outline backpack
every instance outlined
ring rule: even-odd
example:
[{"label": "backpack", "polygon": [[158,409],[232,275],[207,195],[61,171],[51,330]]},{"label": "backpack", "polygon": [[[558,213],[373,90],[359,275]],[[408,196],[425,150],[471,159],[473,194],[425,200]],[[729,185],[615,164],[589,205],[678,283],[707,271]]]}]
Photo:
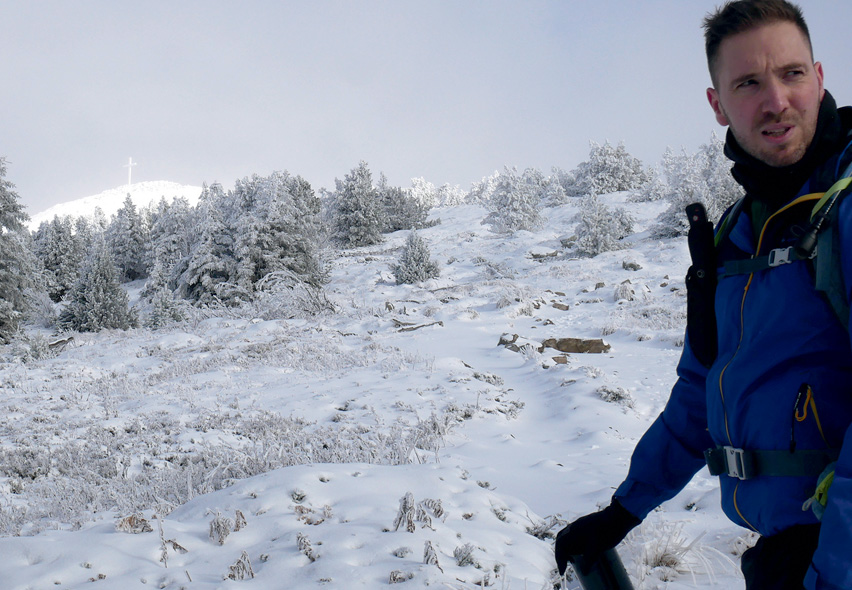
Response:
[{"label": "backpack", "polygon": [[737,274],[749,274],[801,260],[809,260],[813,264],[814,287],[826,297],[839,321],[844,327],[848,325],[850,311],[841,271],[841,251],[837,221],[840,202],[848,192],[852,179],[852,163],[826,193],[813,193],[798,198],[786,207],[816,201],[810,216],[810,226],[793,247],[773,249],[767,254],[744,259],[725,259],[719,256],[719,247],[728,236],[743,207],[745,197],[741,198],[724,213],[717,232],[707,218],[704,206],[699,202],[685,207],[689,221],[688,244],[692,262],[686,276],[687,298],[687,337],[694,356],[708,369],[717,357],[717,330],[715,312],[715,290],[719,278]]}]

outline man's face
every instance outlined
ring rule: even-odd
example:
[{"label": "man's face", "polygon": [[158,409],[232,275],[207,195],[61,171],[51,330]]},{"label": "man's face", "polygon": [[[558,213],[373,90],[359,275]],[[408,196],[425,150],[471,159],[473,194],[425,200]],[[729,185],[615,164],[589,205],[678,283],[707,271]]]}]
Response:
[{"label": "man's face", "polygon": [[726,38],[720,45],[715,71],[715,88],[708,88],[707,97],[720,125],[728,125],[739,144],[752,156],[773,167],[786,166],[798,162],[803,156],[814,137],[820,103],[824,94],[822,65],[813,62],[807,39],[794,23],[783,21],[764,25]]}]

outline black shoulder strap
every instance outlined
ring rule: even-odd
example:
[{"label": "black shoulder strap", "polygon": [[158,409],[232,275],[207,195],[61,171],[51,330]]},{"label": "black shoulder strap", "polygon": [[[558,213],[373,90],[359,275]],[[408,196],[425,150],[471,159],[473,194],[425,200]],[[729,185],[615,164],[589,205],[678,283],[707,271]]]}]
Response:
[{"label": "black shoulder strap", "polygon": [[[819,230],[817,237],[815,272],[815,288],[819,291],[824,293],[836,315],[844,328],[848,328],[850,308],[842,273],[842,249],[839,237],[839,210],[841,202],[850,191],[849,186],[849,176],[852,172],[852,163],[838,182],[846,181],[843,188],[839,189],[835,197],[825,205],[827,221]],[[815,211],[813,215],[818,216],[821,211]]]},{"label": "black shoulder strap", "polygon": [[715,312],[715,293],[717,281],[716,270],[716,250],[714,242],[713,224],[707,219],[706,211],[702,203],[693,203],[686,208],[690,226],[688,237],[688,244],[692,261],[686,277],[687,297],[687,336],[691,350],[696,357],[704,366],[710,368],[717,355],[717,330]]}]

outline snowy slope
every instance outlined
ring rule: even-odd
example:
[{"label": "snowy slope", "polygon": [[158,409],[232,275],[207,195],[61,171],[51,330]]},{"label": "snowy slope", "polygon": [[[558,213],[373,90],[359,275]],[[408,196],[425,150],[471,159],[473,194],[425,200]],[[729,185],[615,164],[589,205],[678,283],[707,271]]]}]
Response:
[{"label": "snowy slope", "polygon": [[50,221],[56,216],[70,215],[75,216],[88,216],[94,213],[98,206],[104,213],[107,220],[120,209],[128,193],[137,208],[145,207],[152,203],[156,204],[163,196],[169,202],[178,197],[186,198],[191,205],[195,205],[198,201],[202,188],[197,186],[185,185],[167,181],[148,181],[117,187],[95,195],[58,204],[38,213],[32,214],[28,227],[32,230],[36,230],[43,221]]},{"label": "snowy slope", "polygon": [[[684,276],[688,259],[685,240],[649,240],[645,231],[663,205],[625,203],[624,193],[603,200],[630,209],[638,221],[628,249],[575,259],[560,241],[573,233],[576,203],[548,210],[541,231],[499,235],[480,223],[486,211],[473,205],[433,211],[442,223],[421,231],[441,269],[441,276],[416,286],[394,284],[390,270],[408,234],[390,234],[382,245],[345,251],[336,258],[328,293],[338,312],[310,319],[269,321],[239,317],[203,318],[169,331],[81,334],[55,358],[23,362],[7,351],[0,369],[0,461],[15,461],[21,475],[0,481],[0,528],[24,535],[0,538],[0,575],[4,588],[257,588],[382,588],[394,581],[402,587],[548,589],[554,585],[551,534],[565,522],[605,504],[625,475],[632,447],[665,405],[679,355],[685,314]],[[735,562],[750,538],[722,516],[715,480],[702,471],[681,495],[661,507],[619,549],[636,588],[736,587],[740,583]],[[539,345],[547,338],[603,338],[611,348],[604,354],[565,354]],[[138,504],[152,531],[132,534],[115,528]],[[219,543],[209,535],[216,517],[246,524]],[[514,351],[499,343],[508,334],[520,348]]]}]

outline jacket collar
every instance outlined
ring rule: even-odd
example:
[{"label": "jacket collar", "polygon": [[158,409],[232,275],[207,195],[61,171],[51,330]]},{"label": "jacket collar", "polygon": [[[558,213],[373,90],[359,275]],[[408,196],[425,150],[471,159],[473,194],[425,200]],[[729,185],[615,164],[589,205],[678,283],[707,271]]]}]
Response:
[{"label": "jacket collar", "polygon": [[826,91],[820,107],[814,139],[799,162],[786,167],[772,167],[748,154],[737,142],[730,130],[726,133],[725,155],[734,162],[732,173],[733,177],[745,190],[749,198],[763,201],[773,208],[779,206],[795,197],[816,168],[841,149],[846,139],[846,132],[833,97]]}]

